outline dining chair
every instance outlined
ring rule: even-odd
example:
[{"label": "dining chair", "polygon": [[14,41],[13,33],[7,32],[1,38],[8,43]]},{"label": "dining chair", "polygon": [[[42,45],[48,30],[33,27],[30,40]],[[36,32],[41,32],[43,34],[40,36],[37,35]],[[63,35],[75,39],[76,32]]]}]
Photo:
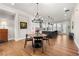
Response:
[{"label": "dining chair", "polygon": [[32,41],[33,39],[31,36],[30,38],[28,34],[26,34],[25,42],[24,45],[24,49],[26,47],[27,43],[27,41]]},{"label": "dining chair", "polygon": [[43,47],[44,49],[43,44],[43,37],[41,37],[35,36],[33,41],[32,42],[33,48],[33,52],[35,52],[35,49],[40,48],[42,49],[42,54],[44,51]]},{"label": "dining chair", "polygon": [[47,45],[50,45],[50,41],[49,38],[50,40],[50,35],[46,34],[48,35],[42,39],[47,41],[45,42],[49,44]]}]

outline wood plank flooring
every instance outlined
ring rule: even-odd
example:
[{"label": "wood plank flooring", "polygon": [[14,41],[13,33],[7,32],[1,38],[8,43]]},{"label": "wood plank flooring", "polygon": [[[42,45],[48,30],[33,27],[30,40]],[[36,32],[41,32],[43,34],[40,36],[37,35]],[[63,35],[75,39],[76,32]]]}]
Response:
[{"label": "wood plank flooring", "polygon": [[0,44],[0,55],[3,56],[78,56],[79,54],[78,53],[78,49],[75,44],[74,40],[68,39],[67,35],[58,35],[58,37],[56,38],[50,39],[50,45],[48,45],[48,42],[47,44],[45,40],[44,43],[44,53],[41,52],[41,49],[36,49],[34,54],[33,52],[32,45],[32,43],[30,42],[28,42],[26,48],[24,48],[24,40],[16,41],[11,41],[4,43]]}]

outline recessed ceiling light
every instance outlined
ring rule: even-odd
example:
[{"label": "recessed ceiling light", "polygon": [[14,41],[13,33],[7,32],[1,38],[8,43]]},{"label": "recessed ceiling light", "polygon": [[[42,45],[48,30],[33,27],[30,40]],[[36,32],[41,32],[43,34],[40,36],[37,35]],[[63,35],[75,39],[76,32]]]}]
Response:
[{"label": "recessed ceiling light", "polygon": [[11,5],[15,5],[15,3],[11,3]]},{"label": "recessed ceiling light", "polygon": [[67,10],[67,8],[64,8],[64,10]]}]

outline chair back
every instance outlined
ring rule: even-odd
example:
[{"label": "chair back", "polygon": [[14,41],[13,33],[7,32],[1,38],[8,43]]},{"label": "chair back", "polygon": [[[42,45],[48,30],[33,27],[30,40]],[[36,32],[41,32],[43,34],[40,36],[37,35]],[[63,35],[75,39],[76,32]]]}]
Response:
[{"label": "chair back", "polygon": [[28,36],[28,34],[26,34],[26,39]]},{"label": "chair back", "polygon": [[33,38],[35,39],[42,39],[44,38],[40,36],[36,36],[36,37]]}]

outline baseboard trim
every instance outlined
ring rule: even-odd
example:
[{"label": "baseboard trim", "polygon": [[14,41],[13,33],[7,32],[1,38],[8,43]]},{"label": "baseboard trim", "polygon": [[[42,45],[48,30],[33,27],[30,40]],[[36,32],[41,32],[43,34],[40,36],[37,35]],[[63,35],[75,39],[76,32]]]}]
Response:
[{"label": "baseboard trim", "polygon": [[24,40],[26,38],[18,38],[16,39],[15,40],[15,41]]}]

